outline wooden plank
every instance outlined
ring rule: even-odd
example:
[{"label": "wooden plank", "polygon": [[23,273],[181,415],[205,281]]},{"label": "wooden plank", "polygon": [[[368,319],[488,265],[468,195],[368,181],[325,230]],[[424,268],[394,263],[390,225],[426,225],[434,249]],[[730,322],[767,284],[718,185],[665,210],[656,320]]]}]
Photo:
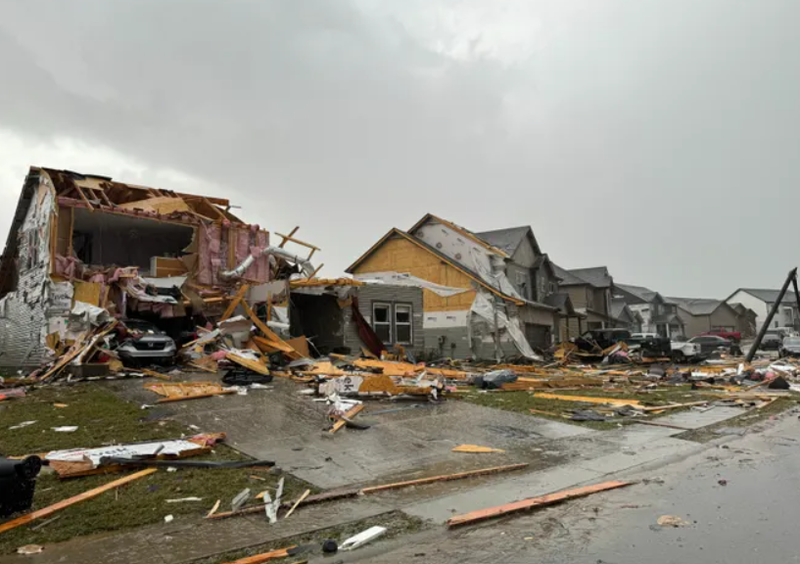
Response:
[{"label": "wooden plank", "polygon": [[680,403],[657,406],[640,407],[642,408],[639,408],[646,412],[652,412],[684,407],[690,407],[694,406],[705,405],[709,403],[707,399],[706,401],[701,401],[685,403]]},{"label": "wooden plank", "polygon": [[307,489],[297,500],[290,509],[284,517],[284,519],[288,518],[303,501],[310,495],[311,491],[310,489]]},{"label": "wooden plank", "polygon": [[473,523],[521,511],[554,504],[564,501],[590,495],[594,493],[615,489],[631,485],[633,482],[617,481],[610,481],[589,486],[566,490],[555,493],[471,512],[448,519],[447,526],[452,527]]},{"label": "wooden plank", "polygon": [[[346,412],[343,417],[348,419],[352,419],[356,415],[365,408],[364,404],[358,404]],[[346,421],[343,419],[335,422],[333,426],[329,431],[331,434],[335,433],[340,429],[346,425]]]},{"label": "wooden plank", "polygon": [[291,346],[293,349],[305,357],[310,358],[310,352],[307,338],[304,336],[300,336],[285,341],[287,345]]},{"label": "wooden plank", "polygon": [[[274,346],[285,353],[294,360],[302,358],[302,355],[285,342],[262,321],[258,318],[250,307],[246,300],[242,299],[241,304],[247,314],[256,326],[265,336],[271,342],[276,343]],[[258,342],[257,337],[255,342]]]},{"label": "wooden plank", "polygon": [[286,241],[290,241],[310,249],[321,250],[320,248],[316,246],[306,242],[297,239],[290,235],[284,235],[275,231],[275,235],[282,237]]},{"label": "wooden plank", "polygon": [[452,452],[463,453],[504,453],[505,450],[488,447],[470,444],[463,444],[457,446],[452,449],[451,448]]},{"label": "wooden plank", "polygon": [[151,276],[159,278],[166,277],[182,276],[188,273],[185,263],[179,258],[154,256],[156,257],[151,257]]},{"label": "wooden plank", "polygon": [[[299,229],[299,226],[295,226],[290,232],[288,236],[289,237],[293,236]],[[282,242],[279,244],[279,248],[283,248],[288,241],[289,240],[288,238],[284,238]]]},{"label": "wooden plank", "polygon": [[634,423],[646,425],[659,427],[670,428],[685,431],[691,430],[688,428],[670,424],[660,422],[637,419]]},{"label": "wooden plank", "polygon": [[192,395],[184,396],[171,396],[157,400],[156,403],[167,403],[188,400],[199,399],[211,397],[221,395],[237,393],[235,390],[221,390],[217,392],[201,393]]},{"label": "wooden plank", "polygon": [[18,518],[0,525],[0,533],[4,532],[29,523],[40,518],[47,517],[65,508],[80,502],[96,497],[105,492],[157,472],[157,468],[149,468],[113,481],[88,491],[82,493],[44,508],[22,516]]},{"label": "wooden plank", "polygon": [[551,399],[574,402],[594,403],[599,404],[624,405],[641,406],[641,402],[638,400],[630,400],[614,398],[610,398],[583,396],[578,396],[544,393],[535,393],[534,398]]},{"label": "wooden plank", "polygon": [[308,279],[313,279],[324,266],[324,263],[322,263],[309,275]]},{"label": "wooden plank", "polygon": [[95,211],[94,205],[91,203],[79,185],[75,184],[75,187],[81,198],[84,202],[89,208],[91,212]]},{"label": "wooden plank", "polygon": [[226,358],[231,361],[244,367],[263,375],[269,375],[269,371],[266,365],[259,362],[236,354],[231,352],[226,352]]},{"label": "wooden plank", "polygon": [[425,478],[381,485],[362,488],[359,493],[368,494],[389,490],[445,481],[453,481],[478,476],[500,473],[517,470],[527,467],[527,463],[516,464],[486,468],[446,475],[441,475]]},{"label": "wooden plank", "polygon": [[261,564],[268,561],[289,556],[289,551],[296,547],[294,546],[290,547],[279,549],[253,556],[247,557],[226,563],[227,564]]},{"label": "wooden plank", "polygon": [[228,305],[225,311],[217,323],[227,320],[234,312],[236,308],[244,297],[250,286],[247,284],[243,284],[239,289],[235,295],[233,299]]}]

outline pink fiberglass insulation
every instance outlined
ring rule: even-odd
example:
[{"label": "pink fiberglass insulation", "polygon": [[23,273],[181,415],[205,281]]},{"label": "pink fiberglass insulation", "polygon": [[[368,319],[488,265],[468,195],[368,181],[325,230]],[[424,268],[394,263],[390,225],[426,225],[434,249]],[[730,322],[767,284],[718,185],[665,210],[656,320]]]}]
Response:
[{"label": "pink fiberglass insulation", "polygon": [[197,274],[197,280],[200,284],[207,285],[214,285],[218,282],[217,274],[221,265],[220,254],[220,226],[213,224],[202,224],[198,231],[199,236],[198,247]]}]

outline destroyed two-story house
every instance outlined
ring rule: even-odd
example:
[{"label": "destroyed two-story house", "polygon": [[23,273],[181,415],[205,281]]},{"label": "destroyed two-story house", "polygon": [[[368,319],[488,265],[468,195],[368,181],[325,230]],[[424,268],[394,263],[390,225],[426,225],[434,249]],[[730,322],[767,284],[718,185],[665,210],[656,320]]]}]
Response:
[{"label": "destroyed two-story house", "polygon": [[31,166],[24,182],[0,264],[0,365],[12,367],[39,366],[57,341],[73,339],[97,318],[134,316],[156,318],[163,324],[185,324],[193,329],[196,321],[221,314],[237,290],[247,283],[256,287],[290,271],[314,274],[309,262],[283,249],[269,247],[269,233],[255,225],[247,225],[231,213],[228,200],[181,193],[118,182],[106,177]]},{"label": "destroyed two-story house", "polygon": [[630,309],[641,317],[640,331],[646,333],[654,333],[666,337],[675,337],[689,335],[685,320],[679,313],[677,304],[657,292],[645,287],[625,284],[616,283],[614,287],[614,299],[623,301]]},{"label": "destroyed two-story house", "polygon": [[[423,311],[410,313],[422,315],[425,346],[426,350],[454,358],[512,356],[536,357],[533,348],[544,348],[552,345],[559,318],[574,312],[568,297],[560,302],[552,297],[558,293],[557,279],[547,256],[542,253],[529,227],[480,233],[475,233],[444,219],[428,214],[407,231],[393,228],[352,264],[346,271],[358,279],[403,280],[423,287]],[[373,303],[371,321],[376,330],[388,336],[399,315],[407,316],[407,304],[384,299]]]},{"label": "destroyed two-story house", "polygon": [[620,323],[613,315],[612,298],[614,282],[605,266],[567,270],[553,264],[555,273],[559,280],[558,284],[562,291],[567,292],[578,315],[564,320],[563,332],[567,339],[576,337],[586,330],[617,327]]}]

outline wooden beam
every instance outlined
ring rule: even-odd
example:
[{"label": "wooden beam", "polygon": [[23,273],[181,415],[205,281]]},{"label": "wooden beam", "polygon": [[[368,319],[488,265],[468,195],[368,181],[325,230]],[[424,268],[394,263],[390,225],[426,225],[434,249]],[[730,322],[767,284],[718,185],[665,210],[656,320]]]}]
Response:
[{"label": "wooden beam", "polygon": [[308,278],[311,279],[313,279],[321,269],[324,265],[324,263],[322,263],[310,274]]},{"label": "wooden beam", "polygon": [[319,247],[295,238],[290,235],[284,235],[279,232],[274,233],[280,237],[284,238],[284,241],[290,241],[310,249],[321,250]]},{"label": "wooden beam", "polygon": [[340,429],[346,425],[345,419],[351,419],[361,411],[365,408],[364,404],[358,404],[346,412],[341,420],[335,422],[333,426],[329,431],[330,434],[336,433]]},{"label": "wooden beam", "polygon": [[249,285],[245,284],[241,286],[231,302],[230,302],[222,316],[219,320],[218,323],[226,320],[232,315],[236,308],[244,297],[244,296],[249,289]]},{"label": "wooden beam", "polygon": [[286,557],[290,555],[290,551],[296,547],[295,546],[274,550],[269,552],[247,557],[226,563],[227,564],[261,564],[272,560]]},{"label": "wooden beam", "polygon": [[[296,226],[290,231],[289,236],[290,237],[294,235],[299,229],[299,226]],[[288,238],[284,238],[284,240],[279,244],[279,248],[283,248],[288,241]]]},{"label": "wooden beam", "polygon": [[486,468],[447,475],[442,475],[419,479],[368,487],[360,489],[362,494],[368,494],[383,491],[445,481],[453,481],[472,477],[499,473],[521,469],[527,467],[528,463],[519,463],[510,465]]},{"label": "wooden beam", "polygon": [[307,489],[297,500],[290,509],[284,517],[284,519],[288,518],[303,501],[310,495],[311,491],[310,489]]},{"label": "wooden beam", "polygon": [[289,345],[274,332],[262,321],[258,318],[250,307],[246,300],[242,299],[241,304],[247,314],[259,330],[272,342],[277,343],[276,348],[278,348],[295,360],[301,358],[303,356]]},{"label": "wooden beam", "polygon": [[447,521],[447,525],[451,527],[469,524],[521,511],[549,505],[603,491],[629,486],[633,482],[617,481],[609,481],[594,485],[566,490],[555,493],[471,512],[453,517]]},{"label": "wooden beam", "polygon": [[149,468],[113,481],[93,489],[82,493],[44,508],[30,513],[13,520],[0,525],[0,534],[20,526],[30,523],[34,520],[49,516],[65,508],[83,501],[96,497],[105,492],[116,488],[138,479],[152,474],[156,472],[157,468]]},{"label": "wooden beam", "polygon": [[74,185],[81,198],[84,202],[89,208],[92,213],[95,209],[94,206],[89,200],[86,195],[81,188],[76,182]]}]

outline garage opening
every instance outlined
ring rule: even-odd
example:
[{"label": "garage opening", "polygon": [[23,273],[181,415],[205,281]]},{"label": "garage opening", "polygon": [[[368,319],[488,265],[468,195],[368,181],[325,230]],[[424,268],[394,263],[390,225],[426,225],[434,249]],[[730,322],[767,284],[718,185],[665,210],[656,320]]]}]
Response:
[{"label": "garage opening", "polygon": [[[162,276],[167,274],[157,272],[159,262],[153,259],[163,258],[160,264],[162,269],[167,265],[174,270],[185,270],[178,258],[183,255],[183,250],[191,243],[195,228],[188,226],[155,220],[105,213],[78,208],[73,208],[74,218],[73,222],[72,243],[74,255],[86,265],[101,266],[115,265],[122,266],[138,266],[142,276]],[[169,272],[174,275],[181,272]]]}]

